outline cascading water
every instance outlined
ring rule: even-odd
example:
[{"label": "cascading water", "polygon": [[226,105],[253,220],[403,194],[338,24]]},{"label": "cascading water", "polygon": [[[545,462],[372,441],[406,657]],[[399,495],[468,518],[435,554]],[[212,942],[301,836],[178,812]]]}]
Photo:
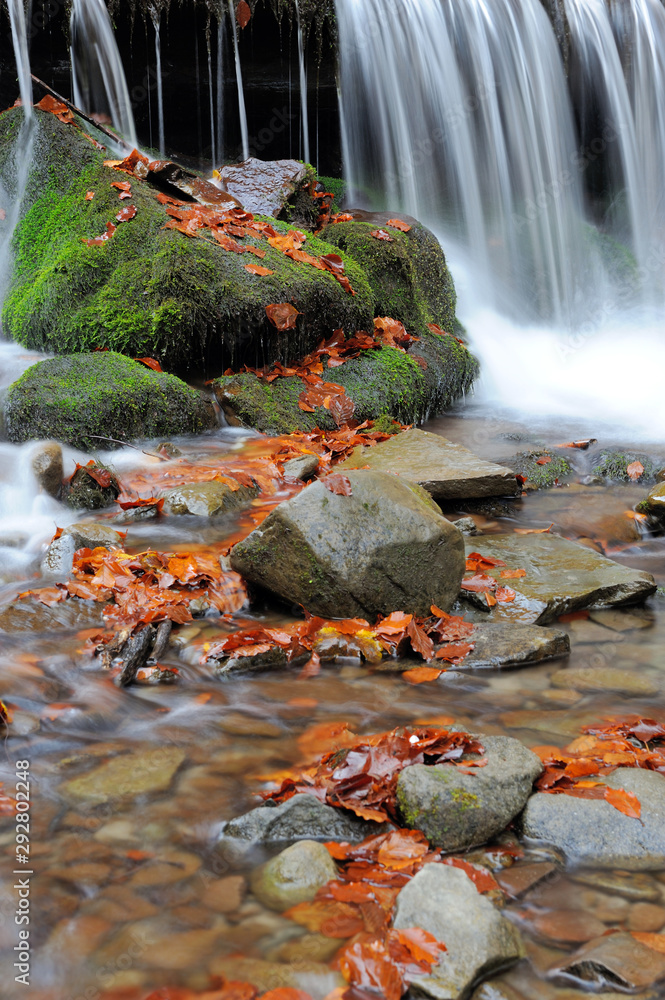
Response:
[{"label": "cascading water", "polygon": [[214,166],[217,162],[216,127],[215,114],[215,105],[211,41],[208,37],[207,44],[208,91],[209,98],[210,134],[211,132],[211,158]]},{"label": "cascading water", "polygon": [[223,16],[223,10],[220,10],[217,38],[217,75],[216,98],[216,122],[217,144],[217,159],[220,166],[224,160],[224,55],[226,37],[225,26],[225,20]]},{"label": "cascading water", "polygon": [[165,126],[164,109],[163,86],[161,44],[161,13],[154,7],[150,7],[150,13],[154,28],[155,34],[156,69],[158,112],[158,137],[160,155],[165,157]]},{"label": "cascading water", "polygon": [[103,0],[73,0],[71,14],[71,60],[75,103],[83,110],[90,114],[109,115],[114,125],[125,139],[134,146],[138,145],[131,101],[121,60],[109,15]]},{"label": "cascading water", "polygon": [[235,63],[241,136],[242,155],[242,159],[245,160],[249,158],[249,138],[242,72],[239,49],[238,38],[238,33],[235,9],[233,0],[228,0],[230,18],[232,26]]},{"label": "cascading water", "polygon": [[298,39],[299,76],[301,107],[301,123],[302,145],[301,155],[305,162],[310,163],[309,125],[308,116],[308,97],[307,74],[305,59],[303,33],[299,5],[296,0],[297,29]]},{"label": "cascading water", "polygon": [[340,88],[343,111],[343,154],[353,196],[380,207],[400,208],[460,236],[484,284],[492,280],[495,302],[524,316],[528,304],[532,315],[567,322],[579,311],[594,255],[584,241],[581,178],[573,166],[575,148],[573,122],[561,57],[549,21],[539,0],[498,0],[490,6],[478,0],[391,0],[389,14],[384,0],[336,0],[340,39]]}]

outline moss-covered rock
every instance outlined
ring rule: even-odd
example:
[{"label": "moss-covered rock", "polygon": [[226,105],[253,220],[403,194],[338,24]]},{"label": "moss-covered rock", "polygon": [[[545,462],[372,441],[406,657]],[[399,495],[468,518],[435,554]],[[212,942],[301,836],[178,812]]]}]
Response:
[{"label": "moss-covered rock", "polygon": [[[14,266],[2,316],[3,332],[28,347],[59,353],[90,350],[99,346],[134,356],[150,355],[166,361],[171,370],[206,361],[218,369],[288,359],[305,354],[322,338],[341,326],[348,332],[371,328],[374,300],[362,269],[345,257],[346,273],[356,294],[348,294],[330,273],[296,262],[261,240],[266,255],[262,263],[275,273],[261,277],[249,273],[244,266],[256,258],[226,251],[212,240],[192,239],[176,231],[162,229],[168,217],[149,183],[132,178],[132,202],[138,210],[135,218],[119,226],[114,236],[101,246],[88,247],[81,239],[99,236],[123,205],[111,183],[127,177],[104,165],[105,152],[98,150],[80,131],[38,110],[33,164],[21,218],[13,238]],[[4,181],[22,119],[21,109],[11,109],[0,115],[0,173]],[[264,307],[274,302],[292,302],[301,313],[296,331],[278,332],[268,321]],[[306,248],[315,255],[337,252],[337,248],[310,236]],[[286,223],[275,223],[275,228],[287,232]],[[87,191],[95,191],[93,200],[86,201]]]},{"label": "moss-covered rock", "polygon": [[519,475],[524,476],[526,481],[524,485],[526,489],[545,489],[564,484],[573,474],[574,470],[566,458],[546,451],[534,451],[519,454],[510,459],[510,467]]},{"label": "moss-covered rock", "polygon": [[[647,454],[642,453],[611,451],[602,451],[593,468],[593,474],[615,482],[629,482],[638,480],[643,483],[653,482],[658,468]],[[639,470],[635,470],[635,479],[629,475],[627,469],[637,463],[641,464],[644,471],[638,475]]]},{"label": "moss-covered rock", "polygon": [[[325,377],[342,386],[355,405],[354,419],[362,422],[367,419],[394,418],[404,423],[418,423],[449,405],[471,388],[478,371],[477,360],[452,336],[441,337],[426,330],[420,341],[411,346],[413,353],[425,358],[427,367],[423,369],[411,355],[387,346],[363,352],[359,357],[328,371]],[[320,407],[311,413],[299,409],[298,398],[305,387],[298,377],[280,378],[271,383],[247,373],[219,378],[214,384],[215,395],[230,422],[254,428],[266,433],[291,433],[297,430],[310,431],[317,426],[328,431],[336,428],[328,410]]]},{"label": "moss-covered rock", "polygon": [[358,263],[365,272],[374,296],[375,315],[391,317],[403,323],[409,333],[419,336],[427,331],[427,324],[434,323],[450,333],[457,332],[455,287],[442,249],[434,234],[416,220],[400,214],[399,218],[411,226],[410,232],[405,233],[390,227],[384,230],[391,236],[391,242],[373,237],[371,233],[387,226],[388,220],[394,217],[389,213],[369,213],[357,211],[352,213],[355,220],[330,225],[323,231],[324,238]]},{"label": "moss-covered rock", "polygon": [[85,449],[113,448],[113,442],[96,439],[95,435],[125,441],[184,433],[198,433],[216,426],[217,418],[211,401],[173,375],[158,373],[113,351],[50,358],[33,366],[8,388],[4,404],[5,430],[10,441],[21,442],[34,439],[52,438]]}]

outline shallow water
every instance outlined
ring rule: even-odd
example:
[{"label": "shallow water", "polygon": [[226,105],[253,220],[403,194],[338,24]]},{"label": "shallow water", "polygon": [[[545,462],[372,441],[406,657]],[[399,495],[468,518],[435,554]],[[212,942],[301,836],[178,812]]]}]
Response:
[{"label": "shallow water", "polygon": [[[209,617],[184,626],[164,663],[178,669],[177,684],[117,690],[105,674],[81,654],[79,633],[100,621],[96,608],[75,614],[71,601],[48,610],[49,630],[33,622],[24,633],[0,634],[0,696],[14,708],[14,721],[0,761],[0,781],[13,792],[16,760],[30,761],[32,998],[82,998],[89,991],[149,990],[168,983],[203,989],[231,954],[282,961],[303,974],[302,984],[317,998],[326,995],[332,981],[301,972],[304,959],[330,957],[321,941],[297,940],[303,929],[239,891],[239,880],[214,848],[222,823],[254,805],[265,776],[302,760],[298,738],[313,723],[341,720],[362,734],[418,721],[455,721],[482,733],[514,735],[528,745],[569,743],[585,724],[626,712],[665,719],[665,601],[657,596],[644,607],[624,610],[618,620],[569,623],[573,646],[570,659],[503,673],[448,671],[436,682],[413,687],[396,674],[377,674],[351,658],[323,668],[319,677],[304,680],[297,668],[219,683],[199,661],[203,645],[234,626]],[[646,492],[640,485],[587,487],[577,483],[472,514],[486,533],[554,524],[553,530],[596,547],[628,565],[648,569],[665,585],[665,539],[646,535],[626,514]],[[599,892],[560,873],[507,908],[526,933],[530,958],[503,977],[526,999],[540,1000],[558,995],[538,972],[585,937],[585,930],[634,926],[636,904],[614,889]],[[473,404],[429,424],[429,429],[467,445],[488,458],[507,460],[517,451],[571,439],[582,427],[520,425]],[[110,458],[123,482],[149,496],[152,477],[178,479],[189,466],[254,457],[265,448],[255,436],[226,429],[196,440],[177,442],[184,455],[171,463],[160,463],[136,450],[125,449]],[[199,544],[220,547],[238,531],[242,517],[228,516],[210,521],[187,517],[124,525],[127,548],[184,551]],[[33,561],[14,566],[3,548],[0,561],[12,579],[0,592],[4,601],[33,585],[39,553],[68,512],[59,503],[40,514],[33,484],[32,503],[24,505]],[[550,684],[554,672],[583,665],[613,666],[652,680],[655,693],[647,698],[608,691],[590,694]],[[5,984],[13,983],[16,893],[12,875],[16,845],[13,817],[0,817],[0,849],[4,855],[0,900],[0,974]],[[125,758],[128,774],[147,776],[144,792],[134,798],[99,788],[99,802],[78,799],[67,783],[107,761]],[[236,615],[237,622],[291,620],[288,608],[258,606]],[[177,768],[167,791],[151,789],[174,756]],[[647,884],[665,897],[665,872],[655,872]],[[4,986],[3,996],[25,996],[23,986]],[[548,859],[547,852],[528,850],[524,861]],[[16,527],[6,507],[0,529]],[[579,451],[580,477],[585,471],[586,453]],[[102,512],[96,518],[110,524],[113,512]]]}]

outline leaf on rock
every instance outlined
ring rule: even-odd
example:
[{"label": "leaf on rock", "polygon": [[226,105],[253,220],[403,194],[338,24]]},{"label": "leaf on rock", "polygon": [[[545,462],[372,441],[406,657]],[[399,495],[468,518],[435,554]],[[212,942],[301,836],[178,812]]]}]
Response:
[{"label": "leaf on rock", "polygon": [[266,276],[274,274],[274,271],[268,268],[258,265],[252,264],[248,264],[244,267],[249,273],[260,276]]},{"label": "leaf on rock", "polygon": [[147,357],[134,358],[135,361],[143,364],[151,369],[156,372],[161,373],[163,370],[160,364],[156,359]]},{"label": "leaf on rock", "polygon": [[91,190],[88,190],[85,196],[85,200],[87,201],[91,201],[93,200],[95,196],[95,192]]},{"label": "leaf on rock", "polygon": [[536,464],[542,466],[551,463],[553,457],[549,456],[542,456],[536,460]]},{"label": "leaf on rock", "polygon": [[371,236],[378,240],[393,242],[395,239],[382,229],[370,232]]},{"label": "leaf on rock", "polygon": [[398,230],[405,233],[410,231],[412,227],[408,224],[401,220],[397,219],[391,219],[387,221],[387,225]]},{"label": "leaf on rock", "polygon": [[627,816],[633,818],[639,819],[641,815],[641,803],[635,794],[621,789],[616,789],[609,787],[605,787],[604,798],[615,808]]},{"label": "leaf on rock", "polygon": [[631,934],[634,939],[655,951],[665,954],[665,934],[645,932],[632,931]]},{"label": "leaf on rock", "polygon": [[131,205],[124,208],[116,215],[116,218],[119,223],[121,223],[129,221],[136,217],[138,211],[135,205]]},{"label": "leaf on rock", "polygon": [[291,303],[279,303],[266,306],[266,313],[269,320],[280,332],[283,331],[296,328],[296,323],[299,312]]},{"label": "leaf on rock", "polygon": [[634,461],[627,466],[626,471],[627,474],[632,481],[636,481],[640,479],[644,473],[644,467],[640,461]]},{"label": "leaf on rock", "polygon": [[333,494],[347,497],[352,495],[352,489],[350,480],[345,476],[340,473],[334,473],[327,476],[322,480],[323,486]]},{"label": "leaf on rock", "polygon": [[117,228],[113,223],[108,222],[106,226],[106,231],[101,236],[90,239],[81,238],[83,243],[90,247],[97,246],[102,246],[112,238]]},{"label": "leaf on rock", "polygon": [[409,683],[415,685],[436,680],[440,677],[443,671],[439,668],[428,667],[422,666],[405,671],[402,675],[403,679]]}]

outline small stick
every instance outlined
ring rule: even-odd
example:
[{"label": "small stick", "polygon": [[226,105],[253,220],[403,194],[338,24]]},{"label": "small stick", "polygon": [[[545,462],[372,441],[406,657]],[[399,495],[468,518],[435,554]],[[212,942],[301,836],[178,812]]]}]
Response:
[{"label": "small stick", "polygon": [[131,448],[150,457],[154,457],[161,461],[169,461],[169,459],[156,453],[153,453],[139,448],[127,442],[110,437],[90,434],[92,435],[87,435],[92,439],[97,439],[111,442],[122,446]]},{"label": "small stick", "polygon": [[131,152],[132,147],[120,136],[98,123],[67,99],[62,96],[33,74],[31,74],[32,80],[46,91],[53,97],[65,105],[74,113],[80,117],[90,125],[105,135],[115,143],[118,143]]}]

